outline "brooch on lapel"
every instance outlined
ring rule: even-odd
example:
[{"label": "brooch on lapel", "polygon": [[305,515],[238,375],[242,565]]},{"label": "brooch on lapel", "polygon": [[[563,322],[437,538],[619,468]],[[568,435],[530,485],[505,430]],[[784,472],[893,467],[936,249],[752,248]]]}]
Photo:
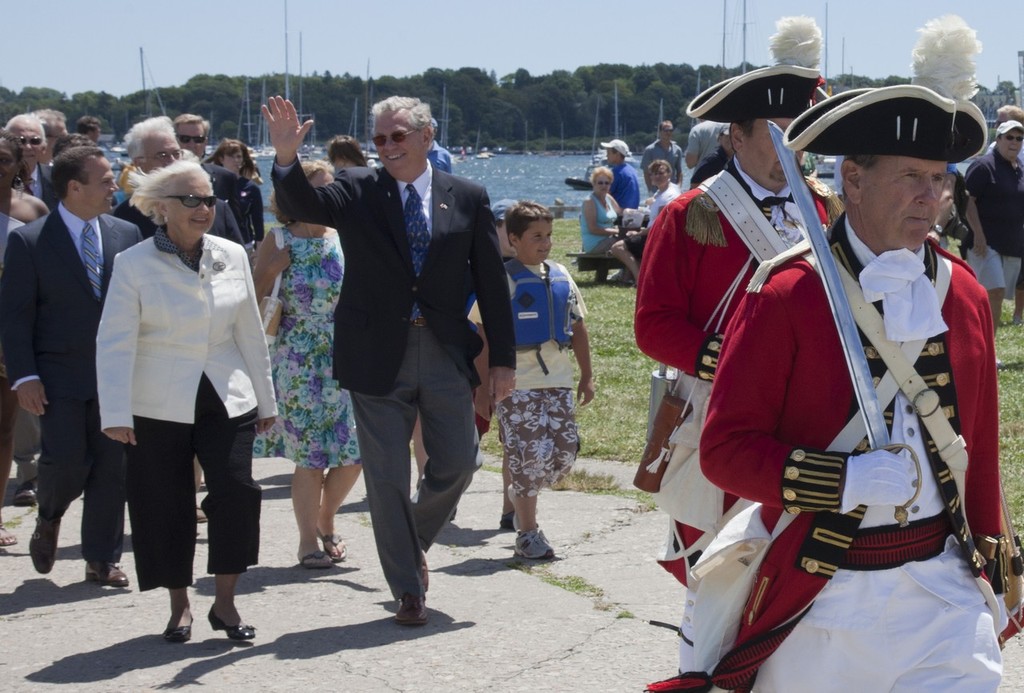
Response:
[{"label": "brooch on lapel", "polygon": [[441,210],[446,210],[448,209],[448,205],[446,203],[442,202],[439,206]]},{"label": "brooch on lapel", "polygon": [[222,261],[215,261],[212,266],[213,272],[218,272],[222,271],[226,268],[226,264]]}]

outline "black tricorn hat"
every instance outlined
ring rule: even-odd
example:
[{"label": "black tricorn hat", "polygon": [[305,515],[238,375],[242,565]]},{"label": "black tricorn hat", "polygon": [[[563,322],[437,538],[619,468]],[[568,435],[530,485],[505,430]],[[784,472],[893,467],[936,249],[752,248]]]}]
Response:
[{"label": "black tricorn hat", "polygon": [[890,87],[854,90],[836,95],[817,104],[796,118],[786,130],[785,144],[793,150],[832,155],[881,155],[904,156],[937,161],[958,162],[969,158],[985,147],[987,136],[987,124],[980,110],[971,102],[946,98],[926,87],[915,85],[901,85]]},{"label": "black tricorn hat", "polygon": [[749,72],[719,83],[699,94],[688,106],[687,115],[725,123],[737,122],[759,118],[792,118],[804,112],[814,101],[815,92],[821,78],[818,69],[785,64],[780,64]]}]

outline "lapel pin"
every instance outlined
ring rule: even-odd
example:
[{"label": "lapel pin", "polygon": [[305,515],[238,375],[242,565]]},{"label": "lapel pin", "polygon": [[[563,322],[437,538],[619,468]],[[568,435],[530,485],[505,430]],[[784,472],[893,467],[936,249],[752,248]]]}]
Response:
[{"label": "lapel pin", "polygon": [[445,203],[443,202],[439,204],[441,210],[446,210],[448,209],[448,205]]},{"label": "lapel pin", "polygon": [[218,272],[222,271],[226,268],[226,264],[222,261],[217,261],[212,264],[213,271]]}]

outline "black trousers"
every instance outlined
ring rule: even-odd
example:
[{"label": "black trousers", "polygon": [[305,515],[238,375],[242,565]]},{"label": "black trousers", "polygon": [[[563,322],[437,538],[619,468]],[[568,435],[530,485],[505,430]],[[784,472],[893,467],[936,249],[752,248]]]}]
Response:
[{"label": "black trousers", "polygon": [[38,470],[37,493],[40,518],[51,521],[61,519],[72,502],[84,494],[81,528],[81,548],[84,560],[117,563],[121,558],[124,526],[125,474],[125,453],[122,444],[107,437],[101,430],[98,400],[79,400],[52,396],[40,418],[41,450]]},{"label": "black trousers", "polygon": [[237,418],[228,418],[225,408],[209,380],[203,375],[197,392],[194,423],[188,424],[134,416],[134,427],[137,445],[128,447],[127,495],[138,584],[141,591],[162,587],[173,589],[191,586],[196,542],[195,486],[192,459],[197,458],[204,472],[208,494],[201,505],[208,518],[209,555],[207,572],[211,574],[238,574],[257,563],[260,537],[261,488],[252,478],[252,449],[258,416],[256,408]]}]

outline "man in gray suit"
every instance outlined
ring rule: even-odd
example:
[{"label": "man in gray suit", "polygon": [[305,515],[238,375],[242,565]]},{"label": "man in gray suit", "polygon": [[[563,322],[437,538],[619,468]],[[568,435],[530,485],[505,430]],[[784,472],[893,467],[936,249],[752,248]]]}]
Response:
[{"label": "man in gray suit", "polygon": [[[288,217],[337,228],[347,264],[335,320],[334,376],[352,395],[371,515],[380,561],[393,595],[401,601],[395,620],[403,626],[427,623],[425,600],[428,576],[424,554],[444,526],[475,471],[478,447],[471,388],[480,382],[472,362],[483,346],[467,319],[467,287],[474,292],[483,317],[489,348],[491,394],[497,401],[509,395],[514,386],[515,348],[509,292],[486,191],[480,185],[433,168],[426,157],[433,141],[429,106],[414,98],[392,97],[373,106],[375,141],[384,170],[343,169],[332,184],[313,189],[297,164],[297,150],[313,122],[300,123],[292,103],[276,96],[263,109],[276,155],[274,182],[278,205]],[[418,415],[428,459],[415,504],[410,503],[410,436]]]},{"label": "man in gray suit", "polygon": [[116,254],[142,240],[137,226],[107,215],[118,184],[103,151],[95,147],[71,147],[54,160],[52,178],[60,203],[50,214],[12,232],[8,238],[4,273],[0,281],[0,332],[10,381],[22,408],[40,417],[42,446],[37,489],[39,513],[29,549],[36,571],[48,574],[54,563],[61,519],[72,501],[84,493],[81,539],[86,579],[108,586],[126,587],[129,580],[117,565],[122,551],[124,507],[124,449],[101,432],[96,380],[95,343],[105,293]]}]

